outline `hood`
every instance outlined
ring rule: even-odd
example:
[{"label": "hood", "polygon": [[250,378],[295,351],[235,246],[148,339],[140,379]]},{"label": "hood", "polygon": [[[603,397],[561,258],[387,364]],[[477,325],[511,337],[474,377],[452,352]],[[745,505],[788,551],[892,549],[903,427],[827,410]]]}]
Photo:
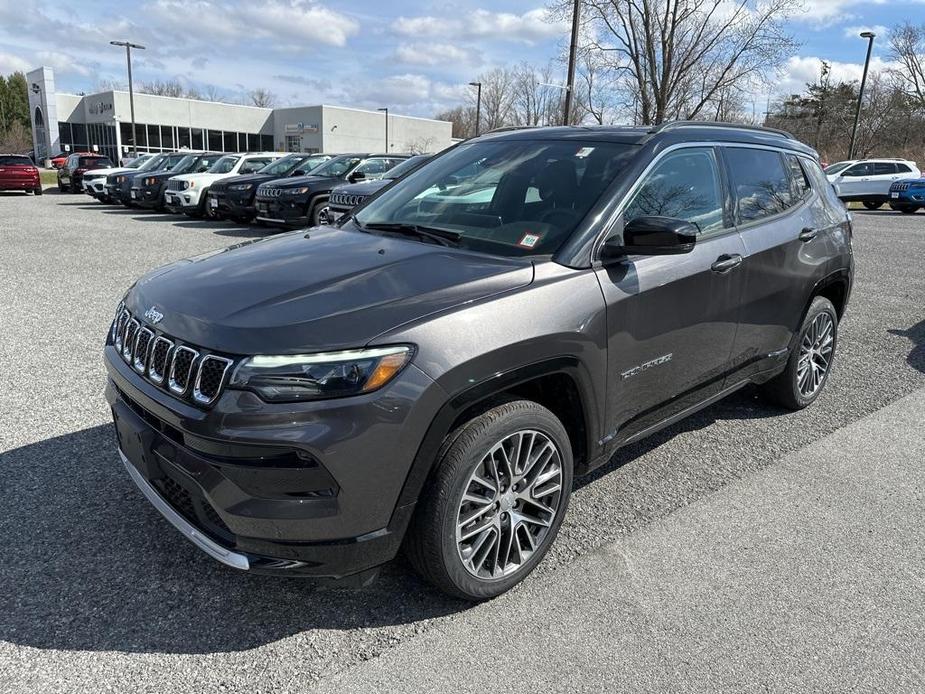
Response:
[{"label": "hood", "polygon": [[156,328],[172,336],[209,349],[232,354],[286,354],[362,347],[379,335],[408,321],[532,283],[533,265],[526,259],[495,257],[405,239],[381,236],[353,230],[314,228],[233,246],[227,249],[165,266],[141,278],[128,294],[127,305],[138,316],[153,306],[165,316]]},{"label": "hood", "polygon": [[232,185],[251,183],[255,186],[265,182],[278,179],[279,176],[268,174],[247,174],[231,176],[226,178],[217,183],[215,187],[222,188]]},{"label": "hood", "polygon": [[338,186],[334,192],[345,195],[353,195],[366,197],[371,195],[391,183],[393,179],[379,179]]},{"label": "hood", "polygon": [[307,176],[287,177],[272,179],[272,187],[277,188],[292,188],[306,186],[310,188],[316,187],[320,189],[327,188],[329,189],[343,183],[343,179],[335,177],[318,176],[306,175]]},{"label": "hood", "polygon": [[85,177],[90,177],[107,176],[113,174],[122,173],[128,171],[136,171],[133,169],[122,167],[114,167],[110,168],[92,169],[87,170]]},{"label": "hood", "polygon": [[184,174],[173,176],[170,178],[183,181],[194,181],[201,186],[236,175],[232,173],[219,174],[199,173],[193,174]]}]

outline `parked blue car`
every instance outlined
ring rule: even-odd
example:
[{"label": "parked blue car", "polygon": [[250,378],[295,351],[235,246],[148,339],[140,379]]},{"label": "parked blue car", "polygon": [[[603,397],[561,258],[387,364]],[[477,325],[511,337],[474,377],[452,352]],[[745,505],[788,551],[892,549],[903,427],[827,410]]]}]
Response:
[{"label": "parked blue car", "polygon": [[889,205],[894,210],[910,214],[921,208],[925,207],[925,178],[901,180],[892,184],[889,191]]}]

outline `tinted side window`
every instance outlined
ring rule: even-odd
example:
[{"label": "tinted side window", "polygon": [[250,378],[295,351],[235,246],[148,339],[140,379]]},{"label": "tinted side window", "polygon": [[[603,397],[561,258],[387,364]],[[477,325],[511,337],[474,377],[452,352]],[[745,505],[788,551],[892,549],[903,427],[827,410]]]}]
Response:
[{"label": "tinted side window", "polygon": [[739,222],[743,224],[781,213],[794,204],[790,178],[784,167],[782,156],[776,151],[747,148],[728,148],[725,152],[730,171],[730,178],[735,195]]},{"label": "tinted side window", "polygon": [[868,163],[860,163],[862,164],[857,164],[849,168],[841,174],[844,176],[855,177],[872,175],[872,165]]},{"label": "tinted side window", "polygon": [[873,164],[873,171],[874,175],[888,175],[896,173],[896,165],[892,163],[881,162],[877,162]]},{"label": "tinted side window", "polygon": [[785,157],[791,177],[793,191],[795,196],[796,200],[801,200],[809,194],[811,187],[809,181],[804,170],[801,165],[798,157],[788,153]]},{"label": "tinted side window", "polygon": [[624,216],[625,223],[642,216],[663,216],[681,219],[695,224],[703,234],[723,229],[723,200],[718,168],[713,148],[689,148],[670,153],[663,158],[646,177],[627,207]]},{"label": "tinted side window", "polygon": [[911,172],[911,170],[909,166],[905,164],[896,164],[897,172],[900,173],[907,173]]}]

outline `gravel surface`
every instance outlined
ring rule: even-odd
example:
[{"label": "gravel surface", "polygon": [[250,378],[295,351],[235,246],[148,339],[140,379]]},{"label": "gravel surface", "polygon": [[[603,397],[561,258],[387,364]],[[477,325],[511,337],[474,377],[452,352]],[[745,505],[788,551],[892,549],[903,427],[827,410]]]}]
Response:
[{"label": "gravel surface", "polygon": [[[296,580],[249,576],[219,566],[179,536],[137,493],[118,460],[103,394],[102,340],[120,296],[139,274],[158,264],[262,235],[263,230],[105,207],[84,196],[58,195],[52,190],[40,198],[0,194],[0,286],[2,325],[0,336],[0,541],[5,551],[0,576],[0,692],[227,692],[301,691],[424,632],[446,629],[468,606],[445,598],[415,578],[401,560],[389,567],[375,587],[359,591],[317,591]],[[770,408],[747,389],[674,427],[619,453],[607,467],[580,481],[558,541],[538,571],[517,590],[527,594],[556,579],[556,571],[619,535],[636,531],[925,384],[925,214],[856,213],[857,281],[842,330],[835,369],[819,402],[797,415]]]}]

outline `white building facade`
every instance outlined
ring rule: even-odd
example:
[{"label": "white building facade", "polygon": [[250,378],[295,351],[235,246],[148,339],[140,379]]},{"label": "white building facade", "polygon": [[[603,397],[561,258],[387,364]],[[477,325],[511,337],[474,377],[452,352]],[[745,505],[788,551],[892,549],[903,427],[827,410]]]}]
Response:
[{"label": "white building facade", "polygon": [[352,152],[436,152],[452,144],[452,124],[448,122],[400,115],[384,112],[325,105],[269,109],[240,105],[135,93],[134,97],[135,117],[135,147],[133,141],[129,93],[122,91],[110,90],[88,95],[75,95],[55,92],[53,71],[45,66],[27,74],[36,161],[44,161],[60,152],[96,151],[118,161],[133,151],[146,152],[171,151],[184,148],[232,152],[257,151],[289,151],[339,153]]}]

